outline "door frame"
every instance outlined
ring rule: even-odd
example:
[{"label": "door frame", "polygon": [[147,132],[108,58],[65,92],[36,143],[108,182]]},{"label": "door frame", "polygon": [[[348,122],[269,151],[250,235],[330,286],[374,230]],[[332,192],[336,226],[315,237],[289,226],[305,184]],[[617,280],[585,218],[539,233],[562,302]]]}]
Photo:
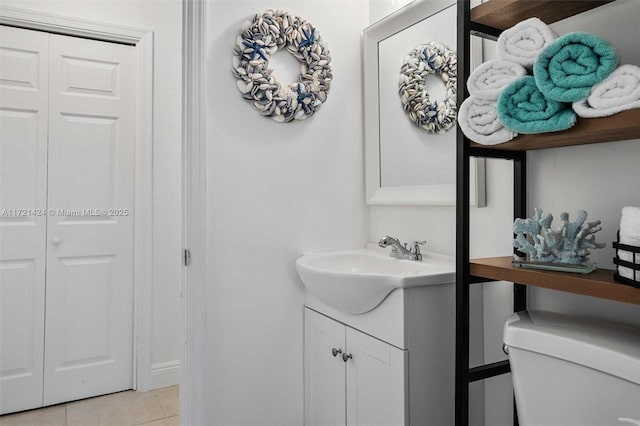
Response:
[{"label": "door frame", "polygon": [[208,401],[207,384],[209,371],[208,366],[212,362],[207,357],[207,315],[208,253],[208,197],[207,174],[206,98],[207,88],[205,71],[207,42],[207,0],[184,0],[183,5],[183,127],[182,131],[183,181],[183,247],[189,250],[191,262],[186,262],[183,269],[182,306],[182,320],[184,345],[181,390],[180,418],[183,425],[207,424],[208,416]]},{"label": "door frame", "polygon": [[0,24],[27,29],[104,41],[130,44],[135,46],[137,53],[137,70],[138,74],[136,132],[135,145],[134,222],[134,328],[132,385],[134,390],[145,391],[152,387],[151,365],[152,331],[153,233],[153,184],[152,151],[153,123],[153,32],[149,30],[108,24],[91,20],[65,16],[6,6],[0,6]]}]

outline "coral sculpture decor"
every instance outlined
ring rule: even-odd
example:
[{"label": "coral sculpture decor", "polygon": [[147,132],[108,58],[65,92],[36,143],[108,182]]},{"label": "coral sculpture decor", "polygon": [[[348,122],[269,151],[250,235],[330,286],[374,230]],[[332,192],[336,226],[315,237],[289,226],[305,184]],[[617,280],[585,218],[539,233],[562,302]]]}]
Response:
[{"label": "coral sculpture decor", "polygon": [[589,261],[590,248],[605,248],[605,244],[595,242],[595,233],[601,230],[600,221],[586,222],[587,212],[580,210],[577,218],[573,223],[569,219],[569,213],[563,212],[560,216],[560,227],[552,230],[553,215],[544,212],[541,208],[536,208],[534,218],[516,219],[513,226],[513,230],[516,235],[513,244],[519,251],[526,255],[526,260],[530,262],[553,263],[577,265]]}]

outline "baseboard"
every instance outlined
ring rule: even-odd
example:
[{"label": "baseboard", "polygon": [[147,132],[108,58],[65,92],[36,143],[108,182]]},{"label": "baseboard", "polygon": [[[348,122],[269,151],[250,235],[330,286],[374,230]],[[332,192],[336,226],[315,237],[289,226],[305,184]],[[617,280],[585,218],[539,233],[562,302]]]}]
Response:
[{"label": "baseboard", "polygon": [[179,384],[180,380],[181,368],[179,359],[171,361],[153,364],[151,367],[151,384],[150,389],[155,389]]}]

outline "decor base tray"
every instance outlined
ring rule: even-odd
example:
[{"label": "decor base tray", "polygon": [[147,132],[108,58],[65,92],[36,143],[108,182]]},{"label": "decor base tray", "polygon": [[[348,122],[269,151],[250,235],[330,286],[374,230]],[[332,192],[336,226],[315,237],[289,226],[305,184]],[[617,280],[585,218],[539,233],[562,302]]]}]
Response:
[{"label": "decor base tray", "polygon": [[581,264],[564,264],[554,263],[532,262],[521,260],[512,260],[512,266],[518,268],[537,269],[563,272],[567,272],[585,274],[589,274],[597,269],[597,264],[595,263],[589,262]]}]

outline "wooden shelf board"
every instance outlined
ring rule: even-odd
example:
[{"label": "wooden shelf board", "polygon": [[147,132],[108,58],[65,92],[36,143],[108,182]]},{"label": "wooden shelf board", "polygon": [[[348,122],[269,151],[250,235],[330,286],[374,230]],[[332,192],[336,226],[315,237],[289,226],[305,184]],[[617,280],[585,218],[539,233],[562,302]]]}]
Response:
[{"label": "wooden shelf board", "polygon": [[614,271],[607,269],[599,269],[589,274],[564,273],[531,269],[515,268],[511,265],[512,257],[498,257],[475,259],[470,260],[470,275],[498,280],[510,281],[515,283],[545,288],[599,298],[640,305],[640,289],[614,281],[613,276]]},{"label": "wooden shelf board", "polygon": [[611,2],[615,0],[501,0],[491,0],[471,9],[471,21],[502,30],[512,27],[519,22],[532,17],[537,17],[546,23],[550,24]]},{"label": "wooden shelf board", "polygon": [[497,149],[513,151],[523,151],[606,142],[625,140],[640,139],[640,109],[631,109],[608,117],[596,118],[578,118],[575,126],[565,131],[533,135],[520,135],[513,140],[505,143],[494,145],[483,145],[472,142],[471,146],[486,149]]}]

